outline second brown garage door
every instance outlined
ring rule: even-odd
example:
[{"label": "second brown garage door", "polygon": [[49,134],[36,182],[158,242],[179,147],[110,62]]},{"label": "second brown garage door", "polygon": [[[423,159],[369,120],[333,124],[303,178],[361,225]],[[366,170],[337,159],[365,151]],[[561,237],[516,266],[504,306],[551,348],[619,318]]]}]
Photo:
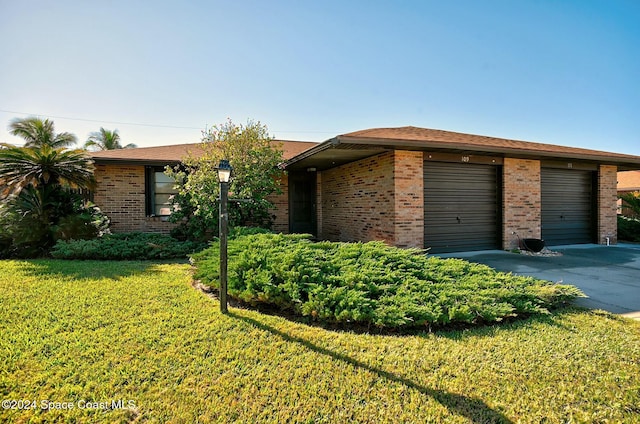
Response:
[{"label": "second brown garage door", "polygon": [[594,182],[595,173],[591,171],[566,169],[542,168],[541,173],[542,219],[542,237],[549,246],[555,245],[589,243],[594,242],[595,234],[595,220],[594,213],[595,209]]},{"label": "second brown garage door", "polygon": [[501,166],[432,162],[426,161],[424,165],[424,215],[425,229],[424,234],[425,248],[430,248],[432,252],[450,252],[495,249],[500,248],[500,196]]}]

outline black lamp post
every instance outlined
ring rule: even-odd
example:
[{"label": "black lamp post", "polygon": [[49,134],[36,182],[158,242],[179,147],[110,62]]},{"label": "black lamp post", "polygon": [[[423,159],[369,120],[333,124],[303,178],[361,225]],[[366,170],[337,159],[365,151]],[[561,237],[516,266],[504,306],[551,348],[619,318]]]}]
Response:
[{"label": "black lamp post", "polygon": [[225,314],[228,312],[227,291],[227,265],[228,261],[227,254],[228,224],[228,213],[227,209],[229,184],[231,177],[232,168],[228,160],[221,160],[217,169],[220,186],[220,195],[219,212],[220,210],[219,223],[220,251],[220,311]]}]

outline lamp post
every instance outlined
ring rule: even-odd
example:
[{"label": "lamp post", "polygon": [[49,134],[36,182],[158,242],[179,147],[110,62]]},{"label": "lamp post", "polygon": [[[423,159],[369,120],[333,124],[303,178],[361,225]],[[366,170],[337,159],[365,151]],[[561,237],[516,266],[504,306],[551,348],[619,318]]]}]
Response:
[{"label": "lamp post", "polygon": [[227,299],[227,265],[228,261],[227,254],[228,224],[228,213],[227,209],[229,184],[231,175],[232,168],[228,160],[220,160],[217,170],[220,185],[219,220],[220,256],[220,311],[225,314],[228,312]]}]

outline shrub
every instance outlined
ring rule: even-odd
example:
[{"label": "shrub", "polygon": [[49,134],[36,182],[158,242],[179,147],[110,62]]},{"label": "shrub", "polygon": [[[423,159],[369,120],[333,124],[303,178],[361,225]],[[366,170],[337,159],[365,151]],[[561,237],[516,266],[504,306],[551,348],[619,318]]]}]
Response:
[{"label": "shrub", "polygon": [[52,257],[60,259],[86,259],[109,260],[143,260],[156,259],[183,258],[206,247],[206,243],[198,242],[181,242],[167,235],[142,233],[120,233],[104,235],[100,238],[92,240],[58,240],[51,252]]},{"label": "shrub", "polygon": [[17,257],[31,257],[46,256],[51,248],[57,240],[80,239],[89,239],[97,237],[108,231],[109,220],[95,204],[86,201],[77,193],[57,187],[45,187],[40,192],[31,187],[26,187],[20,194],[5,201],[0,206],[0,258]]},{"label": "shrub", "polygon": [[[316,320],[333,323],[350,322],[389,328],[416,327],[454,323],[493,322],[521,314],[547,313],[549,309],[583,294],[576,287],[497,272],[486,266],[455,259],[443,259],[426,256],[421,250],[390,247],[381,242],[353,243],[312,242],[309,235],[258,234],[239,237],[229,242],[228,289],[230,296],[250,304],[268,304]],[[215,242],[210,248],[193,256],[197,269],[195,277],[210,286],[217,287],[219,276],[219,246]]]},{"label": "shrub", "polygon": [[618,235],[618,239],[623,240],[635,242],[640,242],[640,219],[634,219],[619,215],[617,219]]},{"label": "shrub", "polygon": [[622,210],[625,215],[632,218],[640,219],[640,191],[636,191],[634,192],[630,192],[619,195],[619,198],[622,199]]},{"label": "shrub", "polygon": [[[236,124],[229,120],[224,123],[213,127],[203,134],[202,143],[198,146],[201,151],[197,156],[192,155],[182,158],[181,164],[174,168],[168,167],[165,172],[175,180],[178,193],[173,199],[174,205],[179,206],[169,219],[179,224],[172,235],[193,240],[209,240],[218,234],[219,204],[217,200],[219,193],[219,185],[216,167],[222,159],[228,160],[233,168],[233,178],[230,183],[228,213],[230,226],[250,225],[270,228],[273,223],[273,215],[269,212],[274,206],[269,199],[272,194],[281,194],[280,177],[285,174],[279,165],[283,162],[282,145],[273,141],[266,126],[258,122],[249,120],[246,125]],[[232,199],[242,200],[237,202]]]}]

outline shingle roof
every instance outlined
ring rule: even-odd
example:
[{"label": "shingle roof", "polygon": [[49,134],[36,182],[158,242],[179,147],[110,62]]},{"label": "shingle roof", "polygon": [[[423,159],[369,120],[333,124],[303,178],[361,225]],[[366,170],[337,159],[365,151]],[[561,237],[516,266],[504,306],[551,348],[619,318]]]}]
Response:
[{"label": "shingle roof", "polygon": [[563,160],[573,161],[577,160],[591,163],[615,165],[620,170],[640,170],[640,156],[631,155],[555,145],[446,131],[409,126],[393,128],[375,128],[339,135],[316,146],[298,155],[287,161],[287,169],[306,169],[313,168],[321,170],[327,169],[387,151],[396,149],[455,154],[507,157],[554,161]]},{"label": "shingle roof", "polygon": [[[202,152],[199,142],[190,144],[184,144],[126,149],[100,151],[91,153],[92,158],[98,163],[103,162],[158,163],[165,162],[178,162],[184,157],[191,154],[196,156]],[[287,160],[306,150],[310,149],[319,143],[310,142],[279,140],[273,140],[277,143],[282,143],[283,153],[284,159]]]},{"label": "shingle roof", "polygon": [[394,128],[377,128],[358,131],[338,136],[340,140],[346,143],[351,139],[392,140],[421,142],[433,144],[439,144],[443,147],[449,146],[459,149],[467,147],[471,149],[488,149],[500,151],[505,150],[515,152],[519,151],[528,153],[557,154],[564,156],[586,156],[603,157],[639,160],[638,156],[615,153],[579,148],[500,138],[432,129],[408,126]]}]

